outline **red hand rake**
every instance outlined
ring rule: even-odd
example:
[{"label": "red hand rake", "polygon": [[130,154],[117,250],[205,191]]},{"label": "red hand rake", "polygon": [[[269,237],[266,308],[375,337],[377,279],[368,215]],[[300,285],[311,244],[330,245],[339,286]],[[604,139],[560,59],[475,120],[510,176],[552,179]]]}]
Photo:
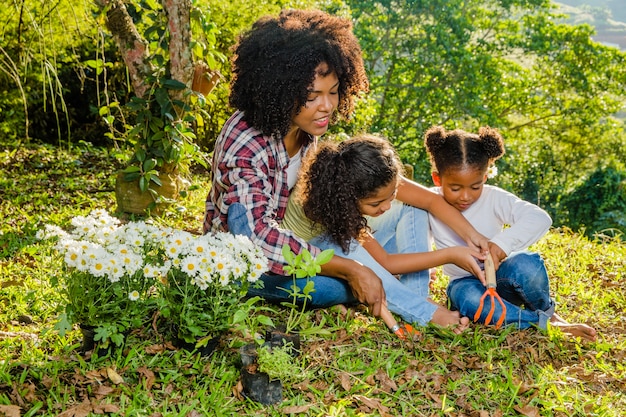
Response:
[{"label": "red hand rake", "polygon": [[484,262],[484,268],[486,279],[487,289],[480,299],[480,303],[477,311],[474,316],[474,322],[478,321],[483,310],[485,300],[488,295],[490,296],[491,305],[491,309],[485,320],[485,325],[488,325],[493,317],[495,310],[495,301],[497,300],[502,308],[501,315],[494,328],[498,329],[503,323],[506,316],[506,307],[502,299],[496,291],[496,282],[495,267],[490,254],[488,254]]}]

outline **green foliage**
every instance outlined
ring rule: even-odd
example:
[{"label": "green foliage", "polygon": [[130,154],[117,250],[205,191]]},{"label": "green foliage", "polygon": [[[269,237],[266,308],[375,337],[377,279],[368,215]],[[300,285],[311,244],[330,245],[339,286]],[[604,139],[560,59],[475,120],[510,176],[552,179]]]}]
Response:
[{"label": "green foliage", "polygon": [[266,305],[262,305],[262,298],[258,296],[249,298],[239,305],[232,317],[232,325],[234,329],[254,338],[255,342],[260,344],[264,343],[263,339],[256,337],[260,333],[262,328],[267,327],[275,327],[274,323],[270,316],[276,314],[276,310]]},{"label": "green foliage", "polygon": [[505,138],[507,153],[498,164],[503,168],[496,184],[540,205],[555,215],[561,197],[579,177],[590,173],[600,164],[626,160],[626,137],[622,120],[615,118],[626,102],[626,69],[624,52],[595,43],[592,39],[593,29],[589,26],[564,24],[549,2],[541,0],[401,1],[348,1],[332,3],[332,11],[351,14],[355,23],[355,32],[360,39],[371,84],[374,111],[368,129],[385,135],[395,144],[403,160],[415,167],[415,179],[430,184],[430,169],[423,146],[423,132],[432,125],[441,124],[447,127],[477,131],[479,126],[488,125],[500,129]]},{"label": "green foliage", "polygon": [[[143,178],[142,188],[156,183],[160,160],[189,151],[203,162],[204,156],[193,149],[211,151],[217,134],[232,110],[228,103],[231,48],[239,34],[263,14],[276,14],[283,7],[321,8],[352,19],[371,82],[371,94],[360,100],[352,122],[332,127],[332,133],[374,131],[391,138],[404,161],[414,166],[416,180],[430,184],[430,169],[422,143],[423,131],[435,123],[475,131],[485,123],[502,130],[508,151],[501,161],[497,184],[544,207],[559,223],[563,197],[583,178],[600,166],[626,161],[626,135],[623,121],[626,84],[625,52],[595,43],[594,27],[569,23],[548,0],[438,0],[428,1],[288,0],[235,1],[193,0],[191,18],[193,56],[223,74],[220,83],[206,98],[191,94],[180,100],[190,108],[187,118],[164,108],[181,104],[146,97],[144,102],[131,102],[123,64],[110,36],[101,30],[102,17],[90,13],[93,3],[62,0],[53,3],[28,0],[12,3],[0,10],[4,25],[0,31],[0,141],[7,143],[32,138],[54,143],[86,141],[121,148],[120,159],[135,153],[129,175]],[[167,26],[159,2],[134,0],[125,2],[140,32],[147,38],[156,71],[149,83],[162,99],[167,77]],[[164,143],[157,156],[137,151],[139,137]],[[599,23],[599,10],[594,10],[589,21]],[[607,225],[615,220],[614,215],[607,214]],[[111,140],[129,137],[128,143]]]},{"label": "green foliage", "polygon": [[[0,130],[3,142],[28,140],[31,136],[49,143],[62,144],[69,141],[71,129],[82,130],[93,128],[94,114],[90,112],[90,104],[80,97],[87,76],[80,63],[85,55],[94,54],[98,41],[97,26],[89,16],[91,2],[62,0],[54,2],[45,2],[30,0],[6,2],[0,10],[0,19],[3,23],[0,33],[0,117]],[[94,96],[89,98],[95,102],[98,98],[94,88]],[[92,91],[88,86],[87,91]]]},{"label": "green foliage", "polygon": [[[321,272],[321,266],[330,261],[334,255],[334,250],[330,249],[324,250],[315,257],[305,248],[298,254],[293,253],[288,245],[285,244],[282,248],[282,254],[287,264],[283,268],[286,273],[292,275],[293,281],[290,290],[285,289],[289,294],[292,300],[291,302],[282,302],[281,305],[290,308],[290,313],[286,323],[286,332],[289,333],[294,329],[300,326],[306,310],[306,303],[312,298],[311,293],[315,291],[313,282],[308,278],[315,276]],[[302,290],[297,284],[296,280],[306,278],[306,284]]]},{"label": "green foliage", "polygon": [[259,371],[268,374],[270,380],[281,380],[282,383],[291,385],[300,382],[305,379],[305,374],[299,362],[292,354],[294,348],[292,342],[288,342],[283,345],[277,346],[262,345],[257,348]]},{"label": "green foliage", "polygon": [[[206,163],[194,141],[196,137],[191,125],[202,115],[202,108],[193,108],[188,104],[180,100],[172,99],[169,92],[173,90],[186,90],[187,96],[191,95],[185,85],[175,80],[161,78],[155,81],[146,98],[134,97],[122,108],[129,112],[123,118],[133,117],[135,124],[126,126],[127,130],[118,135],[110,134],[111,139],[123,142],[120,146],[123,150],[129,147],[134,150],[123,172],[125,181],[139,180],[139,186],[142,191],[147,191],[151,185],[162,185],[159,176],[159,172],[169,172],[175,170],[185,175],[192,161],[196,162],[206,167]],[[100,108],[100,112],[110,124],[112,109],[120,109],[119,102]]]},{"label": "green foliage", "polygon": [[584,230],[590,238],[595,232],[613,235],[617,234],[622,236],[626,234],[626,171],[613,166],[599,168],[590,175],[582,180],[573,190],[562,198],[561,203],[563,210],[563,217],[562,222],[572,228]]}]

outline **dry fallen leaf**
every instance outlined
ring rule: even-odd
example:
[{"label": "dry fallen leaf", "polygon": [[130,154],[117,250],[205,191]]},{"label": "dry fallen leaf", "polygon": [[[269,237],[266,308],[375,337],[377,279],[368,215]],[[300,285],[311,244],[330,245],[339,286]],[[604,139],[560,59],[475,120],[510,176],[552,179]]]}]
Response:
[{"label": "dry fallen leaf", "polygon": [[282,408],[281,412],[284,414],[294,414],[305,413],[313,406],[310,404],[307,405],[293,406],[291,406]]},{"label": "dry fallen leaf", "polygon": [[57,417],[85,417],[89,415],[93,409],[93,408],[89,400],[88,400],[78,405],[73,407],[72,407],[65,411],[57,415]]},{"label": "dry fallen leaf", "polygon": [[387,393],[391,393],[397,391],[398,387],[396,383],[389,376],[384,370],[378,369],[376,373],[376,378],[379,382],[381,386],[381,389]]},{"label": "dry fallen leaf", "polygon": [[237,386],[233,387],[233,394],[237,399],[241,401],[244,400],[243,391],[243,386],[241,380],[239,380],[236,385]]},{"label": "dry fallen leaf", "polygon": [[145,377],[145,389],[150,392],[155,381],[155,376],[154,372],[144,366],[142,366],[137,369],[137,372]]},{"label": "dry fallen leaf", "polygon": [[6,417],[20,417],[21,414],[20,411],[21,410],[19,406],[9,405],[0,405],[0,415],[2,415]]},{"label": "dry fallen leaf", "polygon": [[111,382],[117,385],[122,384],[124,383],[124,379],[112,368],[108,367],[106,368],[107,376]]},{"label": "dry fallen leaf", "polygon": [[350,392],[352,387],[349,374],[345,372],[341,372],[339,375],[340,379],[340,383],[342,387],[346,392]]},{"label": "dry fallen leaf", "polygon": [[521,414],[527,417],[541,417],[540,411],[537,407],[529,406],[531,405],[527,405],[522,407],[518,406],[514,406],[514,409],[520,413]]},{"label": "dry fallen leaf", "polygon": [[93,406],[93,412],[96,414],[115,413],[119,413],[120,409],[121,408],[117,405],[113,404],[99,404]]}]

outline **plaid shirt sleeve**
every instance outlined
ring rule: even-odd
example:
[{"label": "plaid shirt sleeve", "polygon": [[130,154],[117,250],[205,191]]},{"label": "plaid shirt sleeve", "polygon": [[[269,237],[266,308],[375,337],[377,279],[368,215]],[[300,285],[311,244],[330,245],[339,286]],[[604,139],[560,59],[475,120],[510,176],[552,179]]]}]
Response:
[{"label": "plaid shirt sleeve", "polygon": [[279,224],[283,219],[289,196],[286,173],[289,158],[281,141],[263,135],[246,123],[241,112],[236,112],[225,125],[216,142],[213,158],[212,173],[212,186],[207,199],[204,226],[205,233],[211,231],[228,231],[227,221],[228,209],[234,203],[242,204],[246,209],[249,228],[252,232],[251,241],[260,246],[270,262],[270,272],[283,275],[284,259],[282,255],[282,245],[287,244],[295,254],[306,248],[315,256],[321,251],[310,245],[290,231],[280,228]]}]

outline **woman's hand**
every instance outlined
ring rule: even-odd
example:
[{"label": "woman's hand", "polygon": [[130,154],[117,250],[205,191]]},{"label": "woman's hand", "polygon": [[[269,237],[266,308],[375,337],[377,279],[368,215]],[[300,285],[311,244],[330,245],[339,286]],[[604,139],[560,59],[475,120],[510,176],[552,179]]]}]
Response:
[{"label": "woman's hand", "polygon": [[361,303],[367,305],[371,314],[376,317],[380,317],[383,305],[386,299],[385,292],[380,278],[369,268],[354,260],[334,255],[330,261],[322,266],[321,275],[337,277],[346,280],[350,286],[354,297]]},{"label": "woman's hand", "polygon": [[361,267],[356,269],[353,274],[351,273],[347,278],[349,284],[355,297],[360,302],[368,306],[370,314],[376,317],[380,317],[386,298],[382,282],[378,276],[369,268],[360,264]]}]

